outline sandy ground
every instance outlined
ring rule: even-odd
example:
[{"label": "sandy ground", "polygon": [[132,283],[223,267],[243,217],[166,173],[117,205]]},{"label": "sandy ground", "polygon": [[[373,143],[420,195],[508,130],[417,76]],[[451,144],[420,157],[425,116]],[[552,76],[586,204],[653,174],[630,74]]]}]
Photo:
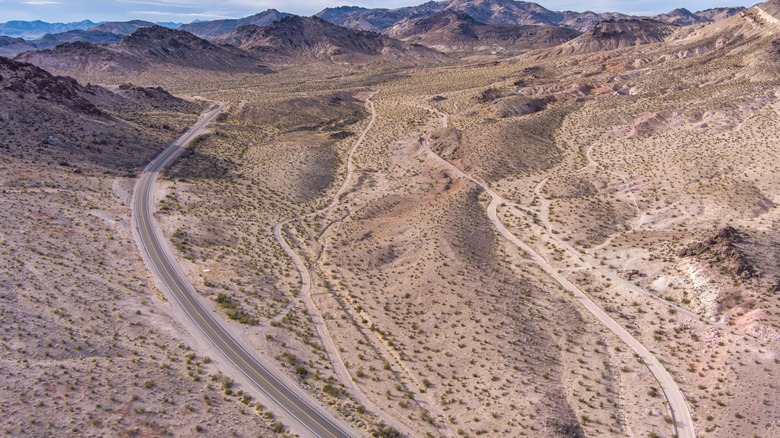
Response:
[{"label": "sandy ground", "polygon": [[[254,77],[228,75],[175,85],[175,91],[231,103],[232,109],[166,176],[160,200],[160,221],[197,289],[240,336],[275,360],[286,375],[368,435],[387,423],[416,436],[671,436],[675,431],[664,388],[678,387],[687,401],[696,436],[775,436],[780,426],[773,395],[780,357],[778,226],[777,126],[780,97],[769,31],[746,15],[718,25],[686,33],[669,44],[555,58],[537,52],[495,64],[412,70],[398,75],[372,67],[357,73],[341,66]],[[94,201],[76,205],[87,214],[70,229],[83,230],[79,242],[95,241],[82,225],[103,231],[97,237],[114,260],[128,259],[137,277],[109,276],[114,293],[147,306],[123,316],[159,332],[160,339],[119,338],[157,373],[170,371],[168,378],[139,376],[164,398],[162,382],[215,371],[198,356],[182,369],[161,367],[153,343],[169,345],[175,337],[164,311],[131,253],[129,240],[107,238],[122,222],[122,208],[108,209],[108,199],[127,190],[112,181],[101,182]],[[0,239],[27,255],[5,257],[6,271],[18,272],[29,254],[50,253],[27,242],[25,222],[9,222]],[[583,307],[572,289],[580,291],[646,349],[638,359],[624,341]],[[25,335],[33,329],[8,325],[3,340],[6,351],[19,355],[3,365],[24,378]],[[75,254],[56,268],[60,278],[103,280],[106,276],[73,275],[85,254]],[[37,187],[15,188],[4,182],[18,206],[23,196],[55,196]],[[36,427],[9,402],[13,431]],[[707,243],[730,225],[741,237],[716,247]],[[670,375],[662,386],[646,366],[652,355]],[[7,290],[27,291],[38,277],[30,270]],[[219,376],[210,389],[191,382],[195,399],[222,390]],[[274,225],[289,220],[277,233],[299,257],[290,257],[274,236]],[[517,111],[526,98],[545,101],[538,111]],[[71,311],[52,306],[52,320],[74,318]],[[496,220],[528,248],[518,247],[496,228]],[[244,409],[240,402],[223,404],[215,398],[211,409]],[[697,256],[682,255],[691,245],[706,248]],[[301,265],[308,275],[310,288],[301,290]],[[217,305],[219,293],[230,298],[233,308]],[[244,428],[262,420],[257,415],[245,415]],[[194,415],[173,418],[192,427]],[[483,188],[462,177],[453,166],[477,180]],[[18,399],[9,383],[4,400]],[[30,293],[5,293],[17,302]],[[62,233],[54,225],[37,233]],[[375,118],[364,104],[370,95]],[[46,215],[31,207],[27,217]],[[735,28],[750,38],[732,37]],[[745,262],[751,275],[738,273]]]}]

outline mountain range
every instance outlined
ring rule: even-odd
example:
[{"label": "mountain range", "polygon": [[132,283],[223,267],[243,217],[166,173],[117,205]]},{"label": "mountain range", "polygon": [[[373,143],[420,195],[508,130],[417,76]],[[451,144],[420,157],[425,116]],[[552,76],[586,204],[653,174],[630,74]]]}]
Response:
[{"label": "mountain range", "polygon": [[52,49],[25,52],[17,56],[17,60],[36,65],[56,74],[72,76],[84,82],[115,82],[132,80],[142,75],[168,74],[173,75],[192,70],[240,73],[267,73],[272,71],[266,64],[287,65],[307,60],[346,64],[366,63],[380,61],[402,64],[434,63],[449,60],[445,54],[418,44],[410,44],[381,34],[344,28],[315,17],[287,16],[266,26],[245,25],[213,41],[208,41],[183,30],[167,28],[155,25],[139,26],[134,32],[110,44],[95,44],[84,41],[67,42]]},{"label": "mountain range", "polygon": [[[465,54],[474,52],[506,55],[559,44],[575,38],[578,34],[562,28],[588,32],[603,21],[638,18],[618,13],[551,11],[538,4],[511,0],[453,0],[425,3],[420,5],[393,9],[346,6],[325,9],[314,16],[332,24],[357,31],[375,32],[413,44],[419,44],[447,53]],[[0,56],[12,57],[24,52],[52,49],[63,43],[84,42],[95,44],[114,44],[140,28],[154,26],[151,22],[139,20],[96,23],[86,20],[75,23],[56,23],[13,21],[0,24]],[[253,49],[274,44],[259,43],[256,35],[250,36],[255,42],[239,41],[248,38],[249,29],[237,30],[246,26],[261,28],[294,15],[270,9],[244,18],[194,22],[189,24],[165,23],[165,27],[180,29],[207,40],[246,48],[249,43]],[[706,23],[726,18],[745,10],[739,7],[709,9],[693,13],[683,7],[654,17],[657,21],[682,26]],[[328,50],[337,50],[331,54],[333,60],[343,57],[332,37],[334,29],[310,20],[306,24],[331,33],[330,41],[319,45],[317,58],[327,57]],[[315,43],[297,40],[307,47],[310,56]],[[301,21],[291,21],[284,26],[304,23]],[[358,40],[366,36],[344,36]],[[352,51],[348,45],[341,48],[348,52]],[[403,54],[397,50],[389,50],[399,56]],[[366,55],[362,47],[356,51]],[[283,32],[278,26],[273,32]]]},{"label": "mountain range", "polygon": [[127,22],[107,22],[85,29],[71,30],[59,33],[48,33],[39,39],[31,40],[4,36],[0,36],[0,56],[14,56],[21,52],[51,49],[61,44],[81,41],[96,44],[111,44],[119,41],[124,37],[131,34],[139,28],[154,26],[154,23],[140,20],[132,20]]},{"label": "mountain range", "polygon": [[38,20],[32,21],[26,21],[17,20],[4,23],[0,23],[0,35],[28,39],[37,39],[42,37],[47,34],[60,33],[75,30],[85,30],[96,26],[97,24],[89,20],[84,20],[79,22],[67,23],[49,23]]},{"label": "mountain range", "polygon": [[[447,0],[443,1],[430,1],[421,5],[391,9],[344,6],[325,9],[315,15],[332,23],[349,28],[379,32],[389,29],[403,20],[412,20],[427,17],[446,10],[464,13],[483,23],[500,23],[522,25],[550,25],[568,27],[583,31],[589,30],[602,20],[624,18],[651,18],[679,25],[687,25],[711,22],[731,16],[744,10],[744,7],[731,7],[715,8],[694,12],[681,8],[653,17],[633,17],[617,12],[596,13],[591,11],[580,12],[566,11],[552,11],[536,3],[511,0]],[[238,19],[229,19],[206,21],[199,20],[188,24],[172,23],[155,23],[166,27],[183,29],[205,39],[214,39],[233,31],[242,26],[253,24],[261,27],[291,14],[270,9],[254,15]],[[33,21],[11,21],[0,24],[0,36],[37,40],[48,34],[90,29],[104,25],[87,20],[71,23],[49,23],[37,20]]]},{"label": "mountain range", "polygon": [[[590,30],[601,21],[609,19],[632,18],[651,18],[631,16],[616,12],[597,13],[590,11],[581,12],[565,11],[552,11],[536,3],[511,0],[452,0],[439,2],[431,1],[421,5],[394,9],[350,7],[327,8],[316,15],[335,24],[351,28],[381,32],[389,29],[403,20],[410,20],[422,18],[447,10],[464,13],[481,22],[490,24],[501,23],[520,25],[548,25],[568,27],[582,31]],[[683,9],[678,9],[667,14],[651,17],[663,21],[667,16],[672,24],[691,24],[709,22],[736,14],[745,9],[740,7],[710,9],[693,13]],[[678,15],[685,15],[687,19],[681,19]]]},{"label": "mountain range", "polygon": [[[327,9],[312,17],[299,17],[272,9],[242,19],[206,21],[184,25],[177,29],[162,27],[146,21],[106,22],[84,29],[69,30],[29,41],[13,37],[0,37],[0,55],[11,57],[21,53],[18,58],[57,73],[71,75],[86,81],[116,81],[171,67],[209,71],[252,72],[269,72],[268,64],[287,65],[305,59],[337,63],[354,64],[378,61],[411,64],[447,61],[448,56],[509,56],[558,45],[558,52],[576,53],[612,49],[661,41],[683,24],[694,24],[730,16],[739,12],[740,8],[724,8],[693,13],[679,8],[658,19],[638,19],[612,13],[583,13],[550,11],[537,4],[507,0],[453,0],[449,2],[429,2],[418,6],[393,9],[372,9],[349,7]],[[16,29],[26,28],[17,23]],[[92,22],[81,22],[80,27]]]}]

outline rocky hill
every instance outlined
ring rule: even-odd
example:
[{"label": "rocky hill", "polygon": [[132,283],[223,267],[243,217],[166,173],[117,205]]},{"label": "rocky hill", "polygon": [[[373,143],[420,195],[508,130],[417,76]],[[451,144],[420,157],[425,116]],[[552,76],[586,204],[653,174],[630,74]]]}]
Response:
[{"label": "rocky hill", "polygon": [[331,23],[317,17],[303,17],[293,16],[284,18],[265,27],[245,26],[217,40],[218,43],[234,46],[256,54],[262,59],[272,61],[288,61],[301,58],[324,60],[341,63],[350,63],[367,62],[374,60],[399,61],[437,61],[445,58],[442,54],[419,45],[409,45],[389,37],[371,32],[348,29]]},{"label": "rocky hill", "polygon": [[5,97],[4,102],[18,99],[22,97],[28,96],[40,101],[44,101],[57,106],[66,108],[76,113],[92,115],[100,115],[101,111],[85,98],[87,91],[73,79],[65,77],[54,76],[35,66],[10,60],[6,58],[0,58],[0,87]]},{"label": "rocky hill", "polygon": [[328,8],[315,15],[337,25],[355,29],[376,32],[380,32],[389,28],[403,20],[421,18],[432,15],[445,9],[446,3],[431,1],[421,5],[392,9],[380,8],[372,9],[356,7],[348,7]]},{"label": "rocky hill", "polygon": [[153,26],[140,29],[113,45],[105,46],[81,42],[63,44],[51,50],[24,53],[19,56],[19,60],[32,63],[57,74],[71,75],[81,80],[96,82],[111,82],[132,80],[136,75],[146,72],[164,71],[174,74],[182,74],[187,70],[201,70],[221,72],[256,72],[263,73],[271,71],[256,58],[238,49],[216,45],[183,31],[165,28],[158,26]]},{"label": "rocky hill", "polygon": [[725,7],[723,8],[714,8],[696,12],[692,12],[684,8],[675,9],[667,13],[658,15],[652,18],[660,21],[681,26],[685,26],[697,24],[704,24],[725,19],[745,10],[743,7]]},{"label": "rocky hill", "polygon": [[36,50],[36,47],[23,39],[19,38],[4,36],[0,36],[0,56],[8,57],[12,57],[20,53],[27,51]]},{"label": "rocky hill", "polygon": [[210,40],[218,38],[236,30],[240,27],[250,25],[255,25],[260,27],[268,25],[275,21],[285,17],[291,16],[291,14],[280,12],[274,9],[269,10],[247,17],[240,19],[217,20],[187,24],[180,26],[180,29],[191,33],[199,37]]},{"label": "rocky hill", "polygon": [[117,51],[105,46],[82,42],[76,42],[59,45],[55,49],[22,53],[14,59],[33,64],[55,74],[64,75],[70,75],[86,82],[105,80],[106,82],[121,81],[149,68],[144,62],[125,53]]},{"label": "rocky hill", "polygon": [[653,19],[619,19],[617,20],[608,20],[601,22],[590,31],[583,34],[579,37],[552,50],[551,55],[574,54],[579,54],[634,47],[640,45],[662,42],[675,32],[680,27]]},{"label": "rocky hill", "polygon": [[718,8],[714,8],[698,11],[694,14],[697,16],[710,21],[713,22],[728,18],[746,10],[746,7],[722,7]]},{"label": "rocky hill", "polygon": [[111,33],[117,35],[126,36],[131,34],[140,28],[156,26],[156,24],[148,21],[140,20],[130,20],[132,21],[120,22],[105,22],[87,30]]},{"label": "rocky hill", "polygon": [[183,67],[217,71],[258,71],[257,60],[242,52],[213,44],[188,32],[156,26],[141,29],[126,37],[114,46],[115,50],[129,54],[149,64],[170,64]]},{"label": "rocky hill", "polygon": [[744,241],[744,235],[730,226],[726,226],[715,235],[704,241],[699,242],[695,242],[678,252],[679,257],[695,257],[712,267],[718,266],[725,274],[730,275],[744,279],[750,278],[756,274],[756,269],[738,245]]},{"label": "rocky hill", "polygon": [[741,58],[738,70],[720,69],[718,76],[727,77],[730,73],[740,78],[775,80],[780,70],[780,43],[778,39],[780,28],[780,0],[771,0],[746,10],[728,18],[700,27],[683,28],[670,39],[665,57],[687,58],[692,57],[707,57],[719,51],[733,50],[738,53],[745,53]]},{"label": "rocky hill", "polygon": [[770,0],[761,4],[757,6],[759,6],[761,10],[771,15],[775,18],[780,20],[780,0]]},{"label": "rocky hill", "polygon": [[701,17],[684,8],[678,8],[667,13],[658,15],[654,19],[679,26],[685,26],[694,24],[709,23],[711,20]]},{"label": "rocky hill", "polygon": [[478,21],[466,14],[450,10],[446,10],[428,17],[412,20],[404,20],[386,31],[385,34],[404,41],[418,43],[446,53],[460,53],[483,52],[506,54],[515,54],[532,49],[554,46],[571,40],[579,36],[580,32],[570,28],[536,25],[486,24]]},{"label": "rocky hill", "polygon": [[316,16],[330,22],[341,25],[349,19],[360,15],[370,10],[369,8],[357,6],[340,6],[338,7],[327,8],[314,15]]},{"label": "rocky hill", "polygon": [[[139,165],[164,143],[154,138],[143,139],[135,138],[143,135],[129,125],[118,122],[117,115],[128,116],[153,109],[196,114],[199,110],[199,106],[174,97],[160,89],[148,89],[127,85],[114,92],[95,86],[82,86],[72,78],[53,75],[36,66],[0,57],[0,98],[4,104],[0,115],[7,139],[0,152],[20,158],[48,161],[57,160],[75,166],[79,163],[104,166],[113,169],[117,166],[132,163]],[[153,143],[155,148],[144,152]]]}]

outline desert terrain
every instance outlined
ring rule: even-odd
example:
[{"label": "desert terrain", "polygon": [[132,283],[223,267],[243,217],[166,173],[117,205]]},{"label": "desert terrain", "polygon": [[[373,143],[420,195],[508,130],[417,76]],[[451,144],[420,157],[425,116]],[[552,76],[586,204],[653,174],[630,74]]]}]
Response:
[{"label": "desert terrain", "polygon": [[[776,167],[780,137],[780,5],[774,0],[737,13],[684,26],[656,19],[610,20],[564,33],[568,38],[483,54],[478,37],[465,49],[451,27],[431,33],[407,16],[384,35],[340,28],[321,19],[289,18],[229,30],[230,22],[199,29],[219,44],[153,26],[108,48],[83,44],[24,54],[19,59],[76,79],[55,78],[31,65],[10,61],[0,65],[4,129],[0,240],[3,384],[0,393],[0,426],[11,436],[82,435],[309,435],[265,404],[263,396],[192,326],[141,257],[131,227],[130,197],[140,170],[217,101],[226,106],[207,134],[193,141],[159,178],[154,215],[175,259],[200,299],[231,335],[324,410],[362,436],[767,437],[780,435],[777,385],[780,362],[780,179]],[[133,48],[138,39],[160,36],[161,48],[151,55]],[[282,38],[298,31],[327,36],[320,43]],[[208,52],[203,65],[184,60],[192,47]],[[95,69],[108,51],[117,65],[113,70]],[[88,55],[86,63],[67,62],[73,51]],[[180,43],[176,57],[164,45],[171,37]],[[352,20],[380,19],[353,11]]]}]

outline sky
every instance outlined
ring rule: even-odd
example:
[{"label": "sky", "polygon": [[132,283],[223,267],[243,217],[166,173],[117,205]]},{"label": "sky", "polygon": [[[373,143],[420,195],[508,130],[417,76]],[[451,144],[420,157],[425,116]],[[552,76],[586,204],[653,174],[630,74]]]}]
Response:
[{"label": "sky", "polygon": [[[0,22],[12,20],[41,20],[51,22],[70,22],[88,19],[95,21],[127,21],[133,19],[140,19],[157,22],[191,22],[195,20],[207,20],[245,17],[272,8],[282,11],[302,15],[312,15],[327,7],[350,5],[391,8],[421,4],[426,0],[219,0],[15,0],[0,0]],[[640,15],[652,15],[683,7],[693,11],[721,6],[750,6],[757,1],[723,0],[593,0],[589,2],[578,2],[571,0],[537,0],[536,2],[551,10],[572,10],[579,11],[590,10],[598,12],[612,11]]]}]

